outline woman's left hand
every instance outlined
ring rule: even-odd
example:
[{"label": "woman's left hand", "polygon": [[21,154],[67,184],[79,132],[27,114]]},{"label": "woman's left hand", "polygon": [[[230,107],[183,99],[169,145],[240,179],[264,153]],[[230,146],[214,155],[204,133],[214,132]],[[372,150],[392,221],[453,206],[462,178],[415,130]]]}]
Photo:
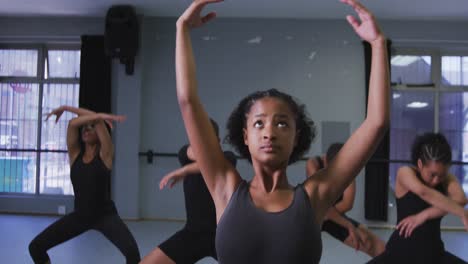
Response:
[{"label": "woman's left hand", "polygon": [[397,229],[399,230],[399,235],[404,237],[406,238],[410,237],[413,231],[423,223],[425,222],[425,219],[419,214],[414,214],[416,215],[411,215],[405,218],[399,222],[396,228]]},{"label": "woman's left hand", "polygon": [[355,10],[359,17],[360,21],[353,16],[349,15],[346,17],[349,23],[353,28],[358,35],[364,40],[372,44],[377,41],[381,41],[385,39],[383,34],[380,29],[374,16],[366,7],[357,1],[353,0],[340,0],[341,2],[346,4],[350,6]]}]

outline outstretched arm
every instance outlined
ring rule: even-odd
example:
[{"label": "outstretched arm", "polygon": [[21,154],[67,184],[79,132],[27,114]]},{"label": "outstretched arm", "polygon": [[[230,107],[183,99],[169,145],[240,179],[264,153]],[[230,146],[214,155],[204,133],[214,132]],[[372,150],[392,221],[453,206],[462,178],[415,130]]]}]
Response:
[{"label": "outstretched arm", "polygon": [[190,29],[204,25],[216,16],[214,12],[209,13],[205,16],[201,16],[202,9],[208,4],[213,3],[220,2],[220,0],[195,0],[180,17],[177,22],[176,43],[176,68],[177,96],[180,108],[189,140],[198,164],[216,207],[218,220],[221,215],[229,199],[240,181],[240,177],[234,168],[225,159],[217,138],[211,124],[198,95],[195,68],[195,62],[193,54],[190,36]]},{"label": "outstretched arm", "polygon": [[385,37],[380,30],[374,17],[363,5],[353,0],[341,0],[342,2],[351,6],[359,16],[361,22],[349,15],[347,19],[358,35],[364,40],[370,43],[372,50],[371,72],[369,86],[369,94],[367,104],[367,114],[366,118],[360,126],[347,141],[331,163],[323,170],[317,173],[318,177],[313,179],[309,178],[305,184],[311,198],[311,202],[318,211],[318,217],[322,216],[338,197],[343,193],[346,188],[354,179],[370,157],[387,130],[389,122],[389,102],[390,98],[389,77],[387,50]]},{"label": "outstretched arm", "polygon": [[176,184],[185,178],[186,176],[200,173],[200,170],[197,163],[195,162],[186,165],[173,171],[169,173],[161,179],[159,186],[160,190],[161,190],[170,182],[169,188],[171,188]]},{"label": "outstretched arm", "polygon": [[[400,236],[409,237],[415,229],[426,221],[432,219],[441,217],[447,214],[448,212],[447,210],[443,210],[437,207],[433,206],[426,209],[417,214],[409,216],[399,222],[396,228],[400,231]],[[447,187],[448,196],[456,203],[463,207],[467,204],[467,200],[464,192],[456,177],[449,173]]]},{"label": "outstretched arm", "polygon": [[416,194],[422,199],[432,205],[442,210],[446,210],[448,212],[458,216],[462,219],[466,229],[468,230],[468,211],[464,209],[461,205],[437,191],[425,185],[418,179],[414,170],[409,167],[401,167],[397,173],[397,188],[399,184],[403,188]]}]

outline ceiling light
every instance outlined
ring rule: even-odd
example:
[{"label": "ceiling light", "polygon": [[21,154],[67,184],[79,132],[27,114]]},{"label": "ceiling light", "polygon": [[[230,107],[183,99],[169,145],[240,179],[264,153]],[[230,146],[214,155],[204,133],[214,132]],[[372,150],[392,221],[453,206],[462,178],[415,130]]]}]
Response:
[{"label": "ceiling light", "polygon": [[428,106],[428,103],[426,102],[420,102],[416,101],[414,102],[413,102],[407,105],[408,108],[423,108]]}]

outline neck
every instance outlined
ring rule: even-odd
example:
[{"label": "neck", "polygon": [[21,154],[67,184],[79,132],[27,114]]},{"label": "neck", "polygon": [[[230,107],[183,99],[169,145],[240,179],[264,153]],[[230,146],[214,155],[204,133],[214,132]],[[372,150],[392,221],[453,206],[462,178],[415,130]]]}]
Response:
[{"label": "neck", "polygon": [[87,156],[94,156],[97,150],[98,146],[97,144],[85,144],[85,148],[84,155]]},{"label": "neck", "polygon": [[257,164],[253,164],[255,173],[255,175],[252,180],[250,185],[254,188],[258,188],[266,193],[270,193],[276,190],[280,189],[289,188],[290,186],[287,178],[286,171],[287,165],[280,168],[273,168],[266,166],[262,166]]}]

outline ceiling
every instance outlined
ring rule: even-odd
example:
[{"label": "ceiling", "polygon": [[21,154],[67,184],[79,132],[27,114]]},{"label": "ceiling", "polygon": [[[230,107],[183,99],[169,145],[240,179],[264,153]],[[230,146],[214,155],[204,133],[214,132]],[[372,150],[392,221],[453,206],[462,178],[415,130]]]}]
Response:
[{"label": "ceiling", "polygon": [[[120,4],[130,4],[136,7],[137,13],[145,16],[168,17],[175,17],[181,14],[186,7],[190,4],[191,0],[59,0],[0,0],[0,16],[79,16],[104,17],[109,6]],[[342,18],[352,10],[345,7],[337,0],[226,0],[222,3],[214,4],[211,9],[216,10],[220,17],[244,17],[267,18],[314,18],[327,19]],[[380,19],[405,20],[433,20],[468,21],[468,0],[363,0],[364,4],[368,6],[376,15]]]}]

